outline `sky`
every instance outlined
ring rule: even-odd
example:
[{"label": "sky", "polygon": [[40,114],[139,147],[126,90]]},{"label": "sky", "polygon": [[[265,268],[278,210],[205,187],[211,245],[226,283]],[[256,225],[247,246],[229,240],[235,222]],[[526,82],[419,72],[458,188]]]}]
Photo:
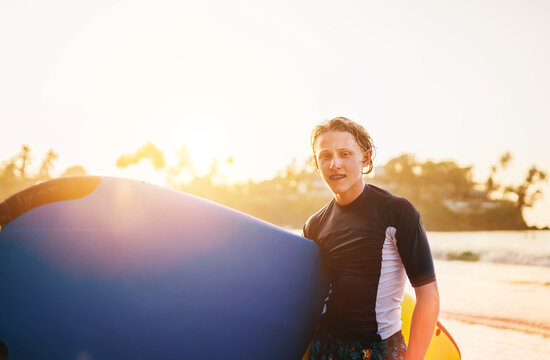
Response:
[{"label": "sky", "polygon": [[[164,152],[169,164],[175,164],[177,151],[186,144],[198,169],[205,171],[212,157],[235,159],[226,176],[233,181],[269,179],[294,158],[301,162],[310,156],[309,137],[312,127],[321,121],[343,115],[362,124],[370,133],[377,148],[375,166],[403,153],[414,153],[419,160],[453,160],[463,166],[473,165],[475,178],[481,182],[501,155],[509,150],[514,155],[510,168],[500,175],[503,183],[518,184],[532,164],[550,173],[550,21],[550,2],[544,1],[300,1],[207,1],[62,1],[0,0],[0,161],[7,160],[25,144],[31,146],[35,166],[50,147],[58,153],[57,174],[72,165],[83,165],[90,174],[131,177],[157,183],[165,178],[147,161],[122,169],[116,167],[117,158],[151,142]],[[524,214],[529,224],[550,225],[550,184],[544,186],[545,198]]]}]

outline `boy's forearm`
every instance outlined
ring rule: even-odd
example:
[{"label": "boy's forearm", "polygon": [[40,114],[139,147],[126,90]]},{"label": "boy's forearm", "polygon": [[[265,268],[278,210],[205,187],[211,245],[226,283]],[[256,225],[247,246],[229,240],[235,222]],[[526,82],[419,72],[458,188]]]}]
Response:
[{"label": "boy's forearm", "polygon": [[416,303],[412,317],[409,341],[408,349],[405,355],[405,360],[422,360],[425,356],[433,335],[434,330],[439,314],[439,294],[436,282],[415,288],[416,298]]}]

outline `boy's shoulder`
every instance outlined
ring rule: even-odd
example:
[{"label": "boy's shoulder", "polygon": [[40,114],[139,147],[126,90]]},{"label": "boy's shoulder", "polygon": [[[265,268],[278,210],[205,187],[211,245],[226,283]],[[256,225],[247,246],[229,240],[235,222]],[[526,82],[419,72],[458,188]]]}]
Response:
[{"label": "boy's shoulder", "polygon": [[313,235],[320,224],[326,216],[327,214],[334,205],[335,200],[333,199],[320,209],[310,216],[304,225],[303,230],[303,236],[312,240],[315,240]]},{"label": "boy's shoulder", "polygon": [[394,194],[387,190],[381,188],[372,184],[368,184],[368,198],[370,202],[370,205],[373,205],[382,207],[399,212],[404,211],[416,211],[416,210],[411,202],[405,198]]}]

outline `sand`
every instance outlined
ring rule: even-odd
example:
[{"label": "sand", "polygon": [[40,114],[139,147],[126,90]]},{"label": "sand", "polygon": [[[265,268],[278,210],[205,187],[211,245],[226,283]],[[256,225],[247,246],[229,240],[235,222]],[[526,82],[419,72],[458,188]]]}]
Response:
[{"label": "sand", "polygon": [[504,358],[523,359],[550,359],[550,267],[537,266],[437,260],[435,264],[441,298],[441,309],[440,320],[449,331],[459,346],[464,359],[500,359]]}]

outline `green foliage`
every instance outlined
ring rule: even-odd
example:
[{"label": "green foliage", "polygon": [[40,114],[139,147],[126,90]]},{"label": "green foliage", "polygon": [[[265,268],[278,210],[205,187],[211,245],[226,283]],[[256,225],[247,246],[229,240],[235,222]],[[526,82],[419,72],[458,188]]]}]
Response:
[{"label": "green foliage", "polygon": [[431,161],[422,162],[418,162],[412,154],[405,154],[390,160],[383,168],[382,174],[376,176],[377,181],[391,186],[395,188],[397,193],[415,203],[440,203],[449,199],[459,200],[468,199],[474,191],[474,184],[472,180],[471,167],[461,167],[452,161],[435,162]]},{"label": "green foliage", "polygon": [[[488,191],[475,189],[478,185],[472,179],[472,166],[461,167],[453,161],[436,162],[432,161],[420,162],[411,154],[404,154],[391,160],[381,168],[378,168],[373,183],[413,202],[421,214],[425,227],[429,230],[439,231],[476,230],[515,230],[528,228],[522,216],[522,208],[515,202],[503,198],[499,199],[490,199]],[[207,198],[276,224],[299,229],[310,215],[319,209],[331,199],[332,195],[321,181],[319,176],[311,171],[306,163],[300,165],[294,160],[275,177],[261,182],[229,185],[212,181],[218,176],[216,163],[214,161],[208,174],[202,177],[195,177],[191,182],[176,184],[174,188]],[[512,156],[506,153],[500,160],[501,164],[508,164]],[[531,179],[543,176],[531,170]]]},{"label": "green foliage", "polygon": [[522,183],[517,185],[504,185],[499,183],[495,180],[499,172],[505,170],[511,161],[513,156],[508,152],[501,156],[498,163],[492,166],[490,174],[486,182],[486,188],[489,195],[498,198],[508,198],[511,196],[514,200],[515,206],[521,211],[525,208],[533,206],[536,202],[542,198],[542,191],[539,184],[547,181],[548,175],[547,173],[539,169],[534,165],[530,167]]},{"label": "green foliage", "polygon": [[[503,185],[495,181],[496,175],[508,166],[513,156],[507,151],[492,168],[483,190],[479,190],[479,185],[472,180],[472,166],[462,167],[452,161],[432,162],[434,161],[418,162],[412,154],[404,154],[389,161],[383,168],[380,175],[377,174],[376,179],[392,192],[408,199],[418,208],[427,229],[443,231],[464,230],[520,230],[529,228],[522,217],[523,209],[532,205],[542,197],[542,190],[536,187],[547,179],[547,174],[534,166],[529,169],[523,182],[518,185]],[[511,200],[509,194],[513,195]]]},{"label": "green foliage", "polygon": [[157,170],[163,169],[166,165],[164,155],[161,150],[152,143],[148,142],[137,150],[135,153],[129,154],[123,154],[117,159],[116,166],[120,168],[124,168],[138,163],[143,159],[148,159],[155,168]]},{"label": "green foliage", "polygon": [[[512,155],[506,152],[491,169],[490,175],[484,184],[476,184],[472,179],[472,166],[461,167],[453,161],[418,161],[413,154],[404,154],[390,160],[382,167],[376,168],[376,176],[368,181],[395,194],[409,199],[420,212],[426,229],[442,231],[473,230],[519,230],[528,228],[522,216],[522,210],[532,205],[542,197],[542,190],[536,186],[547,179],[547,174],[533,165],[529,170],[522,184],[514,185],[503,185],[496,181],[498,173],[511,163]],[[294,159],[273,178],[264,181],[229,184],[224,179],[223,169],[233,164],[234,160],[230,155],[224,160],[212,159],[209,171],[203,176],[196,175],[188,147],[183,146],[178,153],[178,163],[171,167],[166,164],[161,150],[151,143],[147,143],[133,154],[121,155],[116,162],[119,167],[126,167],[145,159],[152,162],[157,170],[165,173],[167,185],[175,189],[197,195],[217,202],[281,226],[300,229],[308,217],[330,201],[333,196],[307,162],[300,164]],[[29,167],[32,162],[31,148],[24,144],[16,155],[4,162],[0,169],[0,200],[37,183],[51,178],[51,171],[58,156],[53,150],[49,150],[43,159],[36,173],[30,173]],[[82,166],[73,166],[66,170],[62,176],[83,175],[87,172]]]},{"label": "green foliage", "polygon": [[[217,168],[217,162],[213,162],[209,171],[206,175],[199,177],[194,177],[190,182],[173,184],[175,189],[197,195],[217,202],[272,223],[291,228],[301,228],[304,223],[310,215],[324,205],[331,198],[330,194],[319,181],[318,176],[304,167],[299,167],[294,159],[289,165],[274,178],[255,183],[251,181],[234,184],[217,183],[212,180],[219,176]],[[320,185],[322,190],[317,189]]]},{"label": "green foliage", "polygon": [[453,211],[444,204],[426,204],[420,203],[417,207],[422,217],[426,229],[434,231],[461,231],[484,230],[523,230],[528,228],[518,208],[510,201],[489,201],[481,203],[477,199],[478,205],[491,205],[486,207],[477,207],[472,206],[462,211]]},{"label": "green foliage", "polygon": [[[14,156],[3,162],[0,168],[0,201],[4,200],[10,196],[26,188],[43,181],[51,179],[50,171],[54,169],[54,163],[58,158],[58,154],[52,149],[48,150],[41,162],[37,172],[31,173],[29,168],[32,163],[31,148],[27,145],[22,145],[20,151]],[[81,166],[73,166],[66,170],[63,176],[82,175],[86,173],[85,169]]]}]

